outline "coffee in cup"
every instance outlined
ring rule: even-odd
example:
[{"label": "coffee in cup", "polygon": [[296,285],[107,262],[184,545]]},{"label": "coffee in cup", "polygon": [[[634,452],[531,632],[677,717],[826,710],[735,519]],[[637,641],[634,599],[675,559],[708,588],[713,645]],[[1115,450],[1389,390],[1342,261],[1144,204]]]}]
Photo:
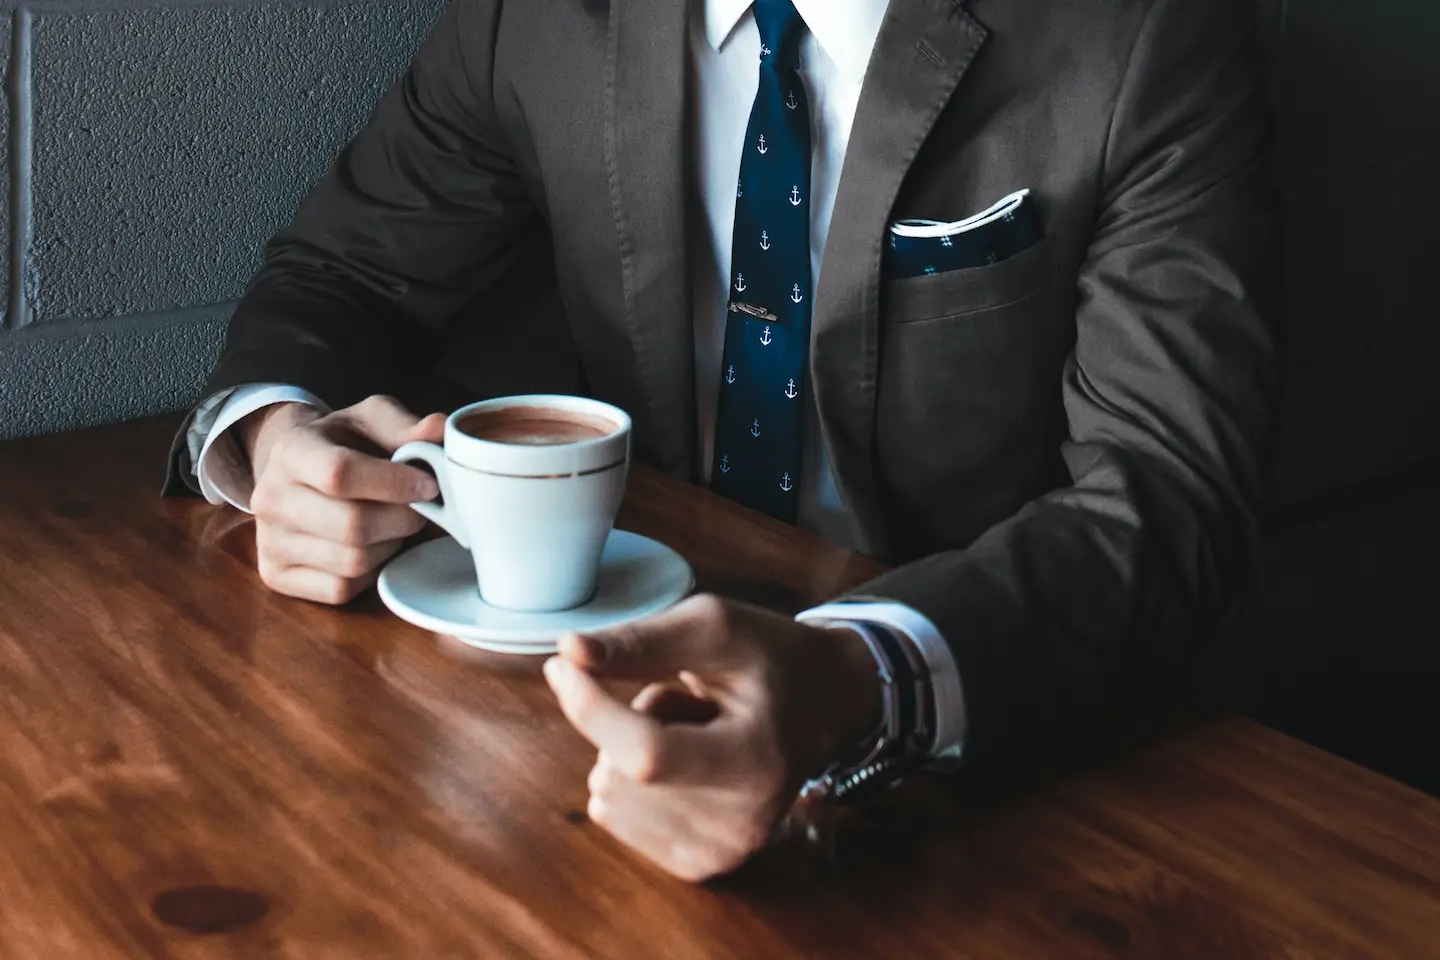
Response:
[{"label": "coffee in cup", "polygon": [[619,428],[612,419],[559,408],[539,406],[515,406],[473,411],[457,420],[457,429],[467,436],[491,442],[543,446],[571,443],[604,437]]},{"label": "coffee in cup", "polygon": [[622,497],[628,472],[631,420],[622,410],[599,401],[563,395],[527,395],[480,402],[457,410],[447,419],[443,446],[424,442],[405,443],[391,458],[400,462],[421,460],[433,468],[441,490],[441,502],[414,503],[413,508],[442,527],[473,555],[481,598],[491,606],[523,612],[551,612],[579,606],[595,593],[600,559]]}]

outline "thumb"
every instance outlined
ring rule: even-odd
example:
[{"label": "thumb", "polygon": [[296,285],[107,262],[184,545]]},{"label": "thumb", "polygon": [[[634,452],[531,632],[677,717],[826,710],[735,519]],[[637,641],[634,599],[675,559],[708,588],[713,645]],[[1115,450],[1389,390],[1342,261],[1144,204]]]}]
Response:
[{"label": "thumb", "polygon": [[438,444],[443,443],[445,426],[448,417],[442,413],[432,413],[419,420],[410,430],[403,435],[401,443],[416,441],[427,441]]},{"label": "thumb", "polygon": [[744,630],[734,609],[713,596],[696,596],[645,620],[583,635],[571,634],[560,639],[559,654],[584,670],[599,676],[645,680],[666,679],[686,670],[703,677],[714,677],[739,665],[749,653],[749,633]]},{"label": "thumb", "polygon": [[[387,457],[405,442],[415,439],[431,439],[430,435],[418,435],[418,430],[433,418],[420,419],[396,399],[383,395],[374,395],[342,411],[331,418],[345,431],[355,434],[377,447]],[[438,441],[442,435],[435,435],[434,439]]]}]

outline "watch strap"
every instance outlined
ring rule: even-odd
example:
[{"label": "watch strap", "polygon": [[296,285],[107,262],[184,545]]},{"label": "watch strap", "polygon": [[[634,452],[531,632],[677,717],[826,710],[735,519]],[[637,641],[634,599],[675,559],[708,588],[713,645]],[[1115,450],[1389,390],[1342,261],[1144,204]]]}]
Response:
[{"label": "watch strap", "polygon": [[882,689],[882,718],[874,733],[855,747],[847,759],[836,760],[823,774],[807,783],[800,796],[807,800],[849,804],[864,802],[894,785],[924,760],[933,741],[933,702],[925,663],[908,639],[881,623],[848,621],[843,624],[858,633],[874,656]]}]

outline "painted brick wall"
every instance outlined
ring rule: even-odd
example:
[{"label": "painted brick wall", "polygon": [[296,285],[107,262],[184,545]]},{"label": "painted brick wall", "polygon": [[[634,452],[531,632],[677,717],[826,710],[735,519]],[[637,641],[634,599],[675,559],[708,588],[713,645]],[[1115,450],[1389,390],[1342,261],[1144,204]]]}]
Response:
[{"label": "painted brick wall", "polygon": [[0,64],[6,76],[6,108],[0,116],[5,159],[0,172],[0,377],[0,437],[59,430],[179,408],[192,401],[219,348],[228,312],[258,263],[263,241],[287,221],[300,198],[406,63],[444,5],[442,0],[358,0],[320,3],[172,0],[42,0],[26,4],[0,4]]}]

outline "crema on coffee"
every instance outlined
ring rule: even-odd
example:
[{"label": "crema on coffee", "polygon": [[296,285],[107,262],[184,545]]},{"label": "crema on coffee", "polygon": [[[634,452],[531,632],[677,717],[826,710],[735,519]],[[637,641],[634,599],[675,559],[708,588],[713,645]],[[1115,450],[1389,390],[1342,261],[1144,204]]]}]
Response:
[{"label": "crema on coffee", "polygon": [[461,417],[454,424],[460,431],[474,438],[499,443],[535,446],[561,445],[606,437],[620,428],[617,424],[603,417],[559,408],[531,406],[514,406],[490,410],[481,410]]}]

